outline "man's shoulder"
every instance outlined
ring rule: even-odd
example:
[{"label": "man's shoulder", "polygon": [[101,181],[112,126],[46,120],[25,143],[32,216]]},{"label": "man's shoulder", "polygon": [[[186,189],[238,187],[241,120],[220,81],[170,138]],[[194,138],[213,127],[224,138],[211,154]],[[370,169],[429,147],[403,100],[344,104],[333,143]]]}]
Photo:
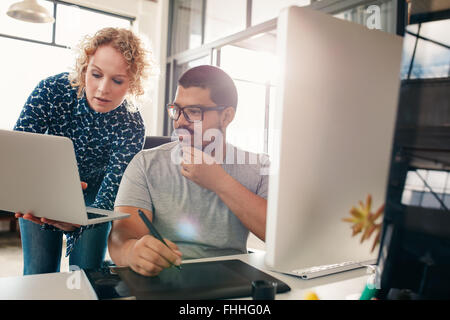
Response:
[{"label": "man's shoulder", "polygon": [[270,161],[269,156],[265,153],[256,153],[251,151],[247,151],[231,145],[227,146],[226,167],[230,173],[238,178],[241,182],[246,181],[255,181],[255,179],[259,181],[262,177],[268,175],[270,167]]},{"label": "man's shoulder", "polygon": [[138,152],[130,163],[128,171],[133,172],[139,172],[143,173],[147,176],[152,179],[158,176],[172,174],[177,171],[177,166],[176,157],[172,154],[175,153],[176,155],[176,151],[177,142],[171,142],[154,148],[148,149],[144,149]]},{"label": "man's shoulder", "polygon": [[264,153],[258,153],[242,149],[231,144],[227,143],[227,149],[226,164],[242,164],[260,166],[266,166],[270,162],[268,154]]},{"label": "man's shoulder", "polygon": [[147,161],[159,159],[166,159],[171,157],[173,151],[174,152],[175,152],[179,145],[177,141],[173,141],[150,149],[144,149],[139,152],[140,156],[143,160]]}]

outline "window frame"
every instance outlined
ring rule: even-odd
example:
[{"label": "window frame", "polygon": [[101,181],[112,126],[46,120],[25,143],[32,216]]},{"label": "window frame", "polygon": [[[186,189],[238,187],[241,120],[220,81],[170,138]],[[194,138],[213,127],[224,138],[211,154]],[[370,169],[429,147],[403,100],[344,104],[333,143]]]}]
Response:
[{"label": "window frame", "polygon": [[56,43],[56,27],[57,13],[58,5],[75,6],[81,9],[101,14],[107,15],[126,20],[130,21],[130,26],[132,27],[136,17],[133,17],[106,11],[89,7],[68,2],[64,1],[56,0],[44,0],[53,3],[53,17],[55,20],[52,27],[52,31],[51,42],[42,41],[33,39],[6,34],[0,33],[0,37],[29,42],[61,48],[71,49],[69,46],[63,45]]}]

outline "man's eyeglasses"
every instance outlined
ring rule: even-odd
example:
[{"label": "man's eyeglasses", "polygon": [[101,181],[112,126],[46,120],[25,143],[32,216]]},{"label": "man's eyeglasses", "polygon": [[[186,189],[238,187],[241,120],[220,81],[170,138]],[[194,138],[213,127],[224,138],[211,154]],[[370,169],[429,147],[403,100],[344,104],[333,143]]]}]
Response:
[{"label": "man's eyeglasses", "polygon": [[209,111],[214,111],[220,110],[218,111],[224,110],[227,106],[216,106],[212,107],[202,106],[187,106],[182,108],[175,104],[168,104],[167,107],[168,113],[170,118],[177,121],[182,113],[187,121],[193,123],[199,122],[203,121],[203,116],[204,112]]}]

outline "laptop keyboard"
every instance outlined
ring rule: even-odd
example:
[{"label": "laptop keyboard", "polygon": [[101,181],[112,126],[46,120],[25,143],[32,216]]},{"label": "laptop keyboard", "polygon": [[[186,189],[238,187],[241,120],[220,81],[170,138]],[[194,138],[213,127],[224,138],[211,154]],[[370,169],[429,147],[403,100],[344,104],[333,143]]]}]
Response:
[{"label": "laptop keyboard", "polygon": [[88,212],[87,213],[88,219],[93,219],[106,217],[106,215],[99,214]]},{"label": "laptop keyboard", "polygon": [[112,212],[113,211],[101,209],[93,207],[88,206],[86,208],[88,219],[88,220],[92,219],[108,217]]},{"label": "laptop keyboard", "polygon": [[376,263],[376,259],[371,260],[363,261],[349,261],[341,263],[328,265],[318,266],[312,267],[310,268],[293,270],[292,273],[299,276],[304,279],[314,278],[326,275],[359,268],[368,266]]}]

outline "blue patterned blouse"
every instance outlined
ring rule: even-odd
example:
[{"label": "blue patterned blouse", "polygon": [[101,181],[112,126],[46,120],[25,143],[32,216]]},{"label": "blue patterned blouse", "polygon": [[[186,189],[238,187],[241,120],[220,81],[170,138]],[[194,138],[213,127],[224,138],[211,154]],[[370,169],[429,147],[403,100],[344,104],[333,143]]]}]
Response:
[{"label": "blue patterned blouse", "polygon": [[[131,113],[126,108],[126,101],[112,111],[105,113],[96,112],[90,108],[85,97],[78,99],[77,94],[77,89],[71,86],[68,77],[68,73],[62,73],[43,80],[38,84],[29,97],[13,130],[48,134],[69,137],[73,142],[81,181],[88,183],[88,187],[84,192],[85,201],[87,205],[113,211],[116,194],[124,171],[131,160],[142,148],[145,136],[144,124],[139,112]],[[82,227],[72,232],[65,232],[67,239],[67,246],[66,257],[70,254],[76,241],[81,235],[84,230],[93,226],[82,226]]]}]

